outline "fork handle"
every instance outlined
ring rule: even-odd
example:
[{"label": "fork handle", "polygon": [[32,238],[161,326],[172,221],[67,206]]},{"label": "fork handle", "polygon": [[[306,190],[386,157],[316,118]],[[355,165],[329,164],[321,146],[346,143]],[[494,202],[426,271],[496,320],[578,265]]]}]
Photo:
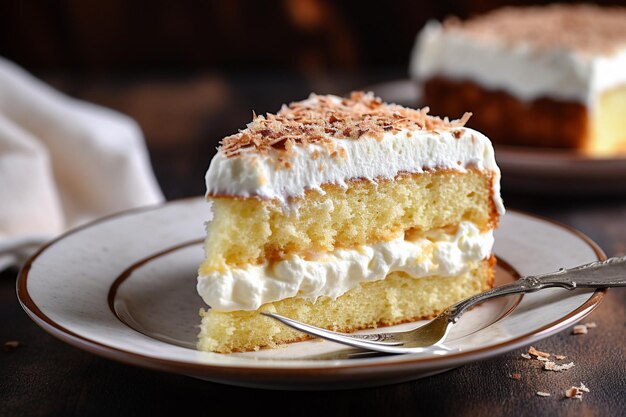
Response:
[{"label": "fork handle", "polygon": [[508,295],[534,292],[546,288],[559,287],[571,290],[578,288],[601,288],[626,286],[626,256],[622,257],[613,257],[603,261],[598,261],[567,269],[562,268],[555,272],[540,275],[524,277],[514,282],[491,289],[463,300],[453,305],[444,311],[450,322],[456,322],[466,310],[475,305],[490,299]]}]

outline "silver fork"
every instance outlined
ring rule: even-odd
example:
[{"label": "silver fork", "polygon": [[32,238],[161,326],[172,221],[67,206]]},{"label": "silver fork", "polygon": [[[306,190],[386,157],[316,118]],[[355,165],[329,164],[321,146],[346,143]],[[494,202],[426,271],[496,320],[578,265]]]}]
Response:
[{"label": "silver fork", "polygon": [[449,307],[443,312],[426,324],[410,330],[393,332],[385,332],[370,334],[349,334],[336,332],[317,327],[288,318],[272,312],[264,311],[260,313],[277,320],[286,325],[310,335],[358,348],[391,354],[418,353],[432,349],[442,343],[448,334],[452,325],[456,323],[466,310],[475,305],[497,297],[508,295],[534,292],[546,288],[559,287],[571,290],[578,288],[601,288],[626,286],[626,256],[610,258],[604,261],[598,261],[567,269],[562,268],[555,272],[534,276],[528,276],[511,283],[491,289],[463,300]]}]

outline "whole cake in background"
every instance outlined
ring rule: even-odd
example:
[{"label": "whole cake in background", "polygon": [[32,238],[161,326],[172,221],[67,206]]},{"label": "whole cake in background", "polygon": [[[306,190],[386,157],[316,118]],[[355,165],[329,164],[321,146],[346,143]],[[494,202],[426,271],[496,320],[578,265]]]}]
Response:
[{"label": "whole cake in background", "polygon": [[450,18],[442,23],[429,22],[418,35],[411,62],[411,74],[422,86],[422,101],[430,106],[434,114],[460,115],[469,108],[476,114],[469,125],[488,135],[494,143],[499,144],[568,149],[594,156],[606,156],[626,152],[626,28],[626,8],[558,4],[546,6],[502,8],[466,21]]},{"label": "whole cake in background", "polygon": [[491,287],[494,281],[493,232],[504,209],[499,195],[500,176],[490,141],[478,131],[463,127],[470,115],[454,121],[428,116],[428,109],[416,110],[385,103],[370,94],[355,92],[348,98],[312,95],[306,100],[285,106],[276,114],[255,117],[245,130],[224,139],[206,174],[207,197],[212,204],[213,219],[207,223],[205,259],[199,269],[197,291],[211,309],[203,311],[198,349],[219,352],[247,351],[305,339],[309,337],[258,313],[265,309],[310,324],[342,332],[429,318],[455,302]]}]

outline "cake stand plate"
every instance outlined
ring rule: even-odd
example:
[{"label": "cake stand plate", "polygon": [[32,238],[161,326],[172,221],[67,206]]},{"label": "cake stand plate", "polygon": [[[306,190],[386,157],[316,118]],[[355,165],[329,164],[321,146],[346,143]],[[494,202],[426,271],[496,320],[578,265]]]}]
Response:
[{"label": "cake stand plate", "polygon": [[[243,353],[221,354],[196,351],[195,345],[200,319],[197,312],[204,305],[195,291],[197,265],[203,260],[202,240],[204,235],[203,223],[210,217],[210,208],[203,198],[194,198],[117,214],[71,231],[45,246],[26,263],[20,274],[17,285],[18,298],[28,315],[47,332],[74,346],[104,357],[129,364],[187,375],[211,381],[242,386],[275,389],[340,389],[391,384],[420,378],[527,346],[568,327],[590,313],[602,299],[605,291],[550,289],[531,294],[494,300],[469,311],[455,327],[443,346],[421,354],[387,356],[373,355],[330,342],[313,340],[292,344],[282,348]],[[602,259],[605,255],[593,242],[575,230],[532,215],[509,211],[502,219],[496,234],[495,253],[498,259],[496,285],[509,282],[521,275],[537,274]],[[407,323],[396,328],[406,328],[420,323]]]}]

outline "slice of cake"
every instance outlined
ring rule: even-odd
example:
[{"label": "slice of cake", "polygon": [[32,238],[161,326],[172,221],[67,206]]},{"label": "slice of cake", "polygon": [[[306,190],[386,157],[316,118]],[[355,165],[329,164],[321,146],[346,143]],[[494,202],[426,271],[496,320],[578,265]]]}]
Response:
[{"label": "slice of cake", "polygon": [[452,18],[441,23],[429,22],[418,36],[411,63],[411,75],[422,85],[422,101],[430,106],[433,112],[455,116],[470,108],[476,115],[468,125],[485,133],[497,144],[532,146],[568,149],[590,155],[603,156],[626,152],[626,22],[626,8],[605,7],[586,5],[552,5],[531,7],[507,7],[464,21]]},{"label": "slice of cake", "polygon": [[450,304],[493,286],[493,230],[503,209],[499,191],[500,176],[490,141],[478,131],[462,127],[470,115],[454,121],[428,116],[428,109],[416,110],[382,102],[371,94],[353,93],[350,98],[312,95],[306,100],[283,107],[278,113],[255,117],[245,130],[224,139],[206,174],[207,196],[212,203],[213,219],[207,223],[206,258],[199,269],[197,290],[210,309],[203,312],[198,348],[218,352],[246,351],[302,340],[307,336],[258,313],[264,309],[317,326],[345,332],[432,317]]}]

